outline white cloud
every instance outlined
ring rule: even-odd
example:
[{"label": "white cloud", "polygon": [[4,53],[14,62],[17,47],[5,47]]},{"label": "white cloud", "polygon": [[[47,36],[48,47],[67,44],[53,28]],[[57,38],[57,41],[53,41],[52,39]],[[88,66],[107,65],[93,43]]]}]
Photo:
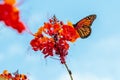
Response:
[{"label": "white cloud", "polygon": [[[73,74],[73,79],[76,80],[114,80],[110,77],[99,77],[95,75],[91,74]],[[70,80],[70,79],[69,75],[64,74],[63,73],[59,79],[60,80]]]},{"label": "white cloud", "polygon": [[119,46],[120,43],[118,43],[120,40],[120,38],[118,37],[108,37],[108,38],[100,40],[98,43],[98,45],[99,45],[103,46],[101,47],[108,46],[112,48]]},{"label": "white cloud", "polygon": [[112,53],[118,51],[120,46],[120,42],[118,41],[120,41],[120,37],[118,36],[109,36],[111,37],[102,38],[102,39],[98,41],[97,40],[95,44],[94,42],[91,48],[91,49],[95,51],[95,50],[100,49],[98,50],[103,51],[107,53]]},{"label": "white cloud", "polygon": [[32,80],[40,80],[35,77],[36,76],[31,75],[27,77],[29,78],[27,79]]},{"label": "white cloud", "polygon": [[37,62],[38,62],[40,58],[39,54],[38,56],[31,55],[27,55],[25,61],[30,63],[34,62],[32,63]]},{"label": "white cloud", "polygon": [[23,49],[22,45],[18,44],[20,43],[16,43],[11,45],[8,47],[8,49],[7,53],[12,56],[19,55],[21,55],[26,52],[23,52],[26,50],[24,49]]},{"label": "white cloud", "polygon": [[[40,21],[45,18],[45,15],[43,14],[37,13],[32,14],[29,18],[28,23],[28,24],[33,26],[37,24],[39,24],[40,26],[41,23],[44,24]],[[39,26],[38,25],[38,27],[39,27]],[[35,28],[35,27],[34,26],[34,28]]]},{"label": "white cloud", "polygon": [[3,53],[0,53],[0,61],[3,61],[4,57]]}]

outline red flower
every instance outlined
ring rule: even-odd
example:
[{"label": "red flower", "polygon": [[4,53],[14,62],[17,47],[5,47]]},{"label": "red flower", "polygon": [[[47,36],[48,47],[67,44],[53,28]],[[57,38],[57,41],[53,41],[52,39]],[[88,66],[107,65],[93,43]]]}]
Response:
[{"label": "red flower", "polygon": [[26,75],[17,73],[15,75],[11,73],[10,73],[6,70],[5,69],[1,75],[0,73],[0,80],[29,80]]},{"label": "red flower", "polygon": [[64,24],[63,22],[57,20],[55,16],[53,18],[49,20],[49,22],[44,23],[44,26],[40,27],[36,33],[34,34],[35,38],[33,40],[32,39],[30,43],[34,51],[37,51],[39,50],[46,56],[44,57],[57,55],[60,57],[60,60],[62,64],[66,63],[65,60],[66,55],[68,54],[69,44],[66,42],[69,41],[74,42],[79,36],[77,32],[72,26]]},{"label": "red flower", "polygon": [[49,23],[44,23],[44,30],[43,31],[47,34],[51,36],[57,33],[60,29],[60,24],[56,23],[53,24]]},{"label": "red flower", "polygon": [[62,38],[61,38],[56,42],[55,47],[56,54],[60,56],[60,59],[62,64],[65,63],[65,57],[68,53],[69,45],[67,42],[68,41],[66,41]]},{"label": "red flower", "polygon": [[68,41],[74,42],[79,36],[77,32],[74,28],[74,27],[67,25],[63,25],[62,27],[62,31],[60,33],[61,37],[62,35],[64,39]]},{"label": "red flower", "polygon": [[43,53],[44,55],[45,53],[45,57],[49,56],[53,56],[54,40],[51,38],[43,37],[41,38],[36,38],[31,41],[31,43],[30,43],[33,48],[34,52],[35,51],[41,50]]},{"label": "red flower", "polygon": [[20,33],[21,33],[25,30],[25,26],[19,19],[19,10],[15,7],[13,5],[14,2],[15,4],[14,0],[9,1],[11,0],[5,0],[5,3],[4,4],[0,4],[0,21],[4,21],[4,22],[7,26],[11,27],[16,30]]}]

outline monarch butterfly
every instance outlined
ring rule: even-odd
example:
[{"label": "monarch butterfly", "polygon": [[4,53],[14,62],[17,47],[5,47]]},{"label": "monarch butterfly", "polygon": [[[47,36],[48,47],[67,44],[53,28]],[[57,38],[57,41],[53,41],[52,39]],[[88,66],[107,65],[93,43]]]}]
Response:
[{"label": "monarch butterfly", "polygon": [[97,15],[93,14],[91,15],[90,15],[82,19],[75,24],[73,24],[74,28],[76,29],[79,34],[79,36],[83,39],[88,37],[91,33],[91,26],[93,22],[96,18],[96,16]]}]

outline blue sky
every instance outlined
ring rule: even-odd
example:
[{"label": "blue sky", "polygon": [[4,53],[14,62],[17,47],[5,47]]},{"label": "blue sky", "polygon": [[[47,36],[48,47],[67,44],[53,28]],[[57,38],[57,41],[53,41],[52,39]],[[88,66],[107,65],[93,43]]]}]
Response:
[{"label": "blue sky", "polygon": [[[55,14],[59,20],[61,20],[65,22],[70,21],[74,23],[75,23],[84,17],[90,15],[90,14],[94,14],[98,15],[92,26],[92,34],[86,39],[78,39],[75,43],[71,44],[70,45],[69,53],[67,57],[67,63],[73,74],[74,80],[120,80],[120,75],[119,77],[120,71],[120,42],[119,44],[120,38],[120,29],[119,25],[120,17],[120,1],[118,0],[64,0],[25,0],[24,2],[19,8],[21,12],[21,20],[25,22],[33,33],[35,33],[39,27],[43,25],[44,21],[45,22]],[[21,35],[17,34],[17,32],[12,30],[12,29],[6,27],[3,22],[0,22],[0,54],[0,74],[5,69],[9,70],[11,72],[15,72],[18,68],[20,73],[25,73],[29,76],[30,80],[70,80],[67,72],[63,65],[60,64],[60,62],[49,58],[44,59],[44,55],[41,54],[41,52],[34,52],[30,47],[29,41],[33,39],[33,36],[32,36],[27,33],[25,33]]]}]

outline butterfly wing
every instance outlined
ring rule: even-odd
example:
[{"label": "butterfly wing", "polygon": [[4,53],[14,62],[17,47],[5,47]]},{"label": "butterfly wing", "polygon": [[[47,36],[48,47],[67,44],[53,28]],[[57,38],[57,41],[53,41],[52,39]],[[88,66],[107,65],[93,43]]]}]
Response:
[{"label": "butterfly wing", "polygon": [[83,26],[83,27],[77,29],[77,31],[79,34],[79,35],[83,40],[83,38],[87,38],[91,33],[91,28],[87,26]]},{"label": "butterfly wing", "polygon": [[83,39],[88,37],[91,33],[91,26],[93,22],[96,18],[96,15],[92,14],[94,15],[90,15],[77,22],[77,23],[73,25],[75,29],[76,29],[79,34],[79,36]]}]

